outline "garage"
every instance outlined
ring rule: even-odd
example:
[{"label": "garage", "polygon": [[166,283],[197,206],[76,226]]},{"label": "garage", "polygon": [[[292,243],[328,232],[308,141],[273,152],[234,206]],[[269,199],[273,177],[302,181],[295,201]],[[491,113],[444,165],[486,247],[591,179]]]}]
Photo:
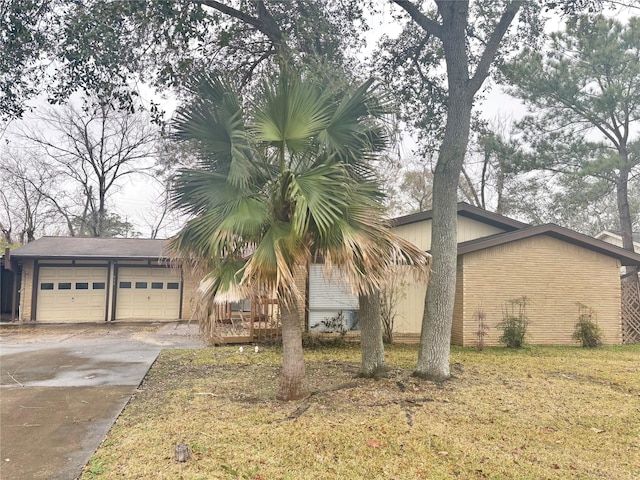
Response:
[{"label": "garage", "polygon": [[174,320],[180,318],[181,280],[181,273],[179,269],[163,267],[125,267],[119,266],[116,271],[117,278],[115,308],[115,320]]},{"label": "garage", "polygon": [[59,322],[101,322],[119,320],[174,320],[193,317],[200,297],[198,291],[199,279],[188,271],[184,276],[181,266],[171,264],[169,241],[160,239],[65,237],[42,237],[5,254],[3,261],[15,277],[10,294],[11,298],[10,315],[20,321]]},{"label": "garage", "polygon": [[106,313],[108,289],[108,270],[106,266],[75,266],[71,267],[59,266],[41,266],[38,273],[36,317],[37,321],[56,323],[106,321]]}]

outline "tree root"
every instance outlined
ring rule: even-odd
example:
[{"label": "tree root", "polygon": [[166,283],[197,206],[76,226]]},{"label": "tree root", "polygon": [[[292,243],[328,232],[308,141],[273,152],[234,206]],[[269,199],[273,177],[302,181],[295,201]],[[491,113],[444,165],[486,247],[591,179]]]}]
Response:
[{"label": "tree root", "polygon": [[304,399],[304,403],[297,408],[292,414],[282,419],[272,421],[271,423],[280,423],[294,420],[298,418],[306,412],[310,407],[308,400],[312,397],[321,394],[341,390],[354,388],[360,385],[358,382],[349,382],[334,386],[323,389],[313,391],[308,394]]}]

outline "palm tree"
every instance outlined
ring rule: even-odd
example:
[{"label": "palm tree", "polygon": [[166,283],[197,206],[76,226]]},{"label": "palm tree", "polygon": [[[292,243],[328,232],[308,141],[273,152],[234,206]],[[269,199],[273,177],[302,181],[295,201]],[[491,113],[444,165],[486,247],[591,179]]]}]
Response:
[{"label": "palm tree", "polygon": [[174,127],[176,139],[195,142],[199,156],[197,168],[179,171],[173,190],[173,205],[192,217],[171,243],[178,254],[206,267],[208,292],[214,302],[234,301],[265,290],[275,292],[280,306],[284,363],[277,398],[287,400],[303,397],[304,364],[301,331],[301,314],[296,307],[300,292],[294,280],[294,271],[307,267],[312,258],[321,258],[329,268],[336,268],[345,273],[356,291],[364,294],[373,292],[379,284],[385,266],[396,261],[426,265],[429,256],[392,235],[384,223],[380,189],[375,182],[370,162],[386,145],[387,139],[378,121],[386,112],[384,102],[378,102],[372,93],[373,81],[367,81],[352,93],[336,97],[313,82],[290,72],[283,72],[277,82],[265,83],[247,117],[233,88],[217,77],[204,76],[192,90],[196,99],[191,105],[178,111]]}]

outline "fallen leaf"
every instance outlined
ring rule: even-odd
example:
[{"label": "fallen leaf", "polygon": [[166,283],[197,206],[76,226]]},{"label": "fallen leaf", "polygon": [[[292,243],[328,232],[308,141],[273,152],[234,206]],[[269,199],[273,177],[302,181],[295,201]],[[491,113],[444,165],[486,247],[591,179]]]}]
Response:
[{"label": "fallen leaf", "polygon": [[382,446],[382,445],[378,440],[374,439],[371,439],[367,441],[367,446],[375,448],[381,448]]},{"label": "fallen leaf", "polygon": [[551,468],[556,470],[560,469],[559,465],[555,464],[554,463],[551,467]]}]

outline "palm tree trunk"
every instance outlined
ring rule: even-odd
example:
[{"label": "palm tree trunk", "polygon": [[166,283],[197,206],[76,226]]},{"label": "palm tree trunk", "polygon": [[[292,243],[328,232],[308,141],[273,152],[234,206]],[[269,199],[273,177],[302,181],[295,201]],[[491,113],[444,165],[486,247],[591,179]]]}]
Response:
[{"label": "palm tree trunk", "polygon": [[287,304],[281,300],[280,305],[282,332],[282,345],[283,363],[279,389],[277,395],[277,399],[286,401],[298,399],[304,397],[303,384],[305,369],[302,342],[301,321],[297,308],[293,302]]},{"label": "palm tree trunk", "polygon": [[361,367],[358,375],[365,378],[378,378],[384,375],[387,369],[385,359],[380,311],[379,292],[376,292],[370,295],[361,295],[359,298],[359,321],[361,332]]}]

